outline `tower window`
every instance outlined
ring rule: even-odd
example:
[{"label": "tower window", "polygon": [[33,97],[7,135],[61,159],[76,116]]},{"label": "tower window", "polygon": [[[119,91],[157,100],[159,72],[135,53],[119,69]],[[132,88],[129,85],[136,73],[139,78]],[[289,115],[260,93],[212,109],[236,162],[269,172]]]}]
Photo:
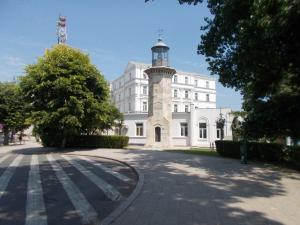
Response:
[{"label": "tower window", "polygon": [[174,104],[174,112],[178,112],[178,105],[176,104]]},{"label": "tower window", "polygon": [[185,112],[188,112],[188,105],[185,105]]},{"label": "tower window", "polygon": [[147,106],[147,102],[143,102],[143,112],[147,112],[148,111]]},{"label": "tower window", "polygon": [[206,101],[209,102],[210,101],[209,94],[206,94]]},{"label": "tower window", "polygon": [[185,98],[188,99],[188,91],[185,91]]},{"label": "tower window", "polygon": [[178,90],[174,90],[174,98],[178,98]]},{"label": "tower window", "polygon": [[188,77],[185,77],[185,84],[188,84]]},{"label": "tower window", "polygon": [[143,123],[136,123],[136,136],[143,136]]},{"label": "tower window", "polygon": [[181,130],[180,128],[181,132],[181,136],[188,136],[188,124],[186,123],[182,123],[180,124]]},{"label": "tower window", "polygon": [[202,139],[207,139],[207,124],[202,122],[200,123],[199,124],[199,138]]}]

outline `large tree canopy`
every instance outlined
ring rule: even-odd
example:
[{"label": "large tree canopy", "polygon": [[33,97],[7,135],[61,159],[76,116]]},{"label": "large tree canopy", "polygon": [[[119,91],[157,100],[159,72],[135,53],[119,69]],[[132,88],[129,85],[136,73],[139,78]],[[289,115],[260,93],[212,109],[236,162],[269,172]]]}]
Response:
[{"label": "large tree canopy", "polygon": [[27,101],[31,103],[32,109],[32,117],[37,132],[41,137],[43,142],[49,140],[49,137],[57,142],[61,142],[63,146],[67,139],[79,134],[89,134],[98,130],[102,131],[111,127],[116,119],[120,118],[119,111],[109,102],[109,87],[107,82],[94,65],[90,62],[89,57],[78,50],[64,45],[56,45],[51,49],[46,51],[45,55],[38,59],[38,63],[26,66],[26,76],[22,77],[21,87]]},{"label": "large tree canopy", "polygon": [[5,137],[4,140],[4,144],[7,145],[9,140],[8,139],[8,132],[17,132],[22,130],[29,126],[28,125],[26,120],[27,118],[26,108],[27,108],[22,95],[17,84],[11,83],[0,83],[0,123],[4,125],[4,133]]},{"label": "large tree canopy", "polygon": [[[201,37],[201,41],[198,47],[198,53],[206,56],[211,74],[219,76],[219,81],[225,86],[240,90],[244,98],[243,108],[248,113],[244,125],[248,135],[255,138],[262,137],[272,137],[280,135],[289,135],[296,138],[300,138],[300,32],[299,28],[300,14],[300,0],[207,0],[208,7],[212,15],[212,19],[205,18],[207,24],[201,28],[205,32]],[[203,0],[179,0],[180,3],[197,4]]]}]

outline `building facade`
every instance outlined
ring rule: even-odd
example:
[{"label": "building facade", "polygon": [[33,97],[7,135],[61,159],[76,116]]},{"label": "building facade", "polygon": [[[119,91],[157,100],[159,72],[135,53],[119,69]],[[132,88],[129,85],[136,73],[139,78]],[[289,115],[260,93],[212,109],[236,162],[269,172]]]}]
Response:
[{"label": "building facade", "polygon": [[[177,146],[193,146],[208,147],[212,145],[214,141],[222,138],[231,139],[232,134],[231,129],[231,123],[233,116],[229,108],[216,109],[216,79],[203,75],[175,70],[169,67],[168,58],[168,53],[169,47],[159,39],[157,43],[152,48],[152,65],[148,64],[133,62],[129,62],[123,74],[111,83],[111,97],[112,101],[124,115],[124,127],[121,134],[129,136],[129,143],[144,145],[147,147],[159,147],[163,148]],[[221,118],[226,121],[223,130],[220,126],[218,122]]]}]

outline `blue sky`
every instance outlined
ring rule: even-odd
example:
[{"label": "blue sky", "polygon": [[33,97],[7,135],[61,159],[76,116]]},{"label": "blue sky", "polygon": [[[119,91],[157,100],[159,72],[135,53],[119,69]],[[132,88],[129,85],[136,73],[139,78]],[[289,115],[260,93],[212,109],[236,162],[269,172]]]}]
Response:
[{"label": "blue sky", "polygon": [[[37,58],[43,55],[46,48],[51,48],[56,42],[56,22],[59,14],[67,16],[68,45],[81,49],[90,55],[92,61],[104,75],[106,79],[110,81],[121,75],[129,61],[151,63],[151,55],[150,48],[156,41],[159,29],[163,29],[163,39],[170,47],[170,63],[172,67],[181,70],[209,75],[206,62],[204,57],[196,54],[196,48],[201,36],[200,26],[204,24],[204,17],[210,16],[205,4],[196,6],[180,5],[177,0],[157,0],[146,3],[142,0],[46,0],[0,0],[0,81],[11,81],[15,77],[22,75],[25,65],[36,62]],[[225,88],[217,83],[217,107],[230,107],[235,110],[241,110],[241,98],[240,94],[231,89]]]}]

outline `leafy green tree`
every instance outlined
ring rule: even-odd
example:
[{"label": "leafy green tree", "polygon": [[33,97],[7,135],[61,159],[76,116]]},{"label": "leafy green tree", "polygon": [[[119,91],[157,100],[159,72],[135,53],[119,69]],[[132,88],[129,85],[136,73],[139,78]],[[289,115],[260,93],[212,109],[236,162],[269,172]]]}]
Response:
[{"label": "leafy green tree", "polygon": [[[219,76],[219,80],[224,86],[240,90],[244,98],[243,108],[248,113],[245,119],[244,128],[248,136],[254,138],[284,136],[288,135],[295,138],[300,138],[300,35],[299,25],[300,17],[300,1],[290,0],[207,0],[207,6],[213,18],[205,18],[206,25],[200,28],[205,32],[202,36],[197,52],[206,56],[211,74]],[[180,3],[197,4],[203,0],[179,0]]]},{"label": "leafy green tree", "polygon": [[109,101],[109,86],[103,76],[91,62],[88,56],[77,49],[72,48],[66,45],[56,45],[51,49],[46,51],[45,55],[39,58],[37,63],[26,67],[26,76],[23,77],[20,84],[25,97],[32,107],[32,117],[35,127],[35,131],[41,138],[44,145],[53,146],[60,145],[64,147],[68,139],[72,139],[75,135],[84,134],[91,134],[97,131],[102,131],[111,127],[114,121],[119,118],[119,114],[115,113],[117,110]]},{"label": "leafy green tree", "polygon": [[8,146],[9,142],[9,133],[12,133],[24,130],[26,128],[29,126],[27,119],[28,115],[27,116],[26,105],[22,95],[20,92],[19,88],[16,84],[12,83],[0,83],[0,123],[4,125],[3,129],[4,133],[4,140],[3,144]]}]

